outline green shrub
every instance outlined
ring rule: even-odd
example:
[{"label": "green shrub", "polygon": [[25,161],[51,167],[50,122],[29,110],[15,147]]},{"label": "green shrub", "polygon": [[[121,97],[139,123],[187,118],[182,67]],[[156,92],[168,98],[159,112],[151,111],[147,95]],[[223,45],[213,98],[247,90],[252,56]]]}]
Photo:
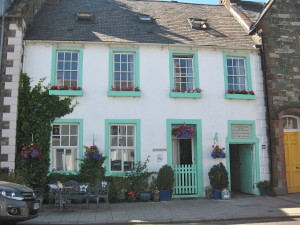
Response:
[{"label": "green shrub", "polygon": [[165,165],[161,167],[158,173],[157,180],[157,185],[159,190],[171,190],[173,189],[174,181],[174,172],[171,166],[167,165]]},{"label": "green shrub", "polygon": [[19,184],[24,184],[25,182],[25,178],[21,175],[16,174],[14,171],[2,170],[0,170],[0,179],[1,181],[5,181]]},{"label": "green shrub", "polygon": [[221,190],[228,187],[229,182],[228,181],[228,173],[225,167],[222,162],[218,164],[213,166],[210,170],[208,174],[210,180],[210,184],[213,189],[221,189]]}]

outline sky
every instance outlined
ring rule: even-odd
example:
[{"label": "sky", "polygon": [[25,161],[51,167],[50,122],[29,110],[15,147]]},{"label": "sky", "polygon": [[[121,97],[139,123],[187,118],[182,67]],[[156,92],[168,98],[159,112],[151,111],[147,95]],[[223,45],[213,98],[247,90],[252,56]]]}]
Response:
[{"label": "sky", "polygon": [[[194,3],[203,4],[219,4],[219,0],[177,0],[175,1],[182,2]],[[243,0],[245,1],[249,1],[262,2],[266,2],[269,0]]]}]

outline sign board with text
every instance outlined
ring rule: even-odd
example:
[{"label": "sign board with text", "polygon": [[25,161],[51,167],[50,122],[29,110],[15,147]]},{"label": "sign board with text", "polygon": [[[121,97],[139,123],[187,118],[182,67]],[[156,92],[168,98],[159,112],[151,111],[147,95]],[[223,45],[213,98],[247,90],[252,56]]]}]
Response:
[{"label": "sign board with text", "polygon": [[252,137],[252,132],[251,125],[249,124],[233,124],[231,127],[231,137],[234,139],[251,139]]}]

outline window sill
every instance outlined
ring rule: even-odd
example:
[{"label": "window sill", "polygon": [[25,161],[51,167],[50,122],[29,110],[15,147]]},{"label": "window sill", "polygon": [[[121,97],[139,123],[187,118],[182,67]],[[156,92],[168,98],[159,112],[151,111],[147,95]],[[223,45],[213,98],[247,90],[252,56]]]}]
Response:
[{"label": "window sill", "polygon": [[235,99],[248,100],[252,100],[256,99],[256,95],[242,94],[230,94],[226,93],[225,95],[225,99]]},{"label": "window sill", "polygon": [[81,90],[49,90],[49,95],[53,95],[66,96],[81,96],[83,95],[83,91]]},{"label": "window sill", "polygon": [[108,96],[113,97],[139,97],[141,96],[141,92],[139,91],[108,91]]},{"label": "window sill", "polygon": [[170,98],[202,98],[202,93],[188,93],[174,92],[170,92]]}]

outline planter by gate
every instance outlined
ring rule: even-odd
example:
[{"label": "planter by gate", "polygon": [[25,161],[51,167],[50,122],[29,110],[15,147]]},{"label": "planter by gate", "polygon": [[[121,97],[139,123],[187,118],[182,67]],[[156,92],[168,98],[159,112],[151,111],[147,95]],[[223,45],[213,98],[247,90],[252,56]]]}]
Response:
[{"label": "planter by gate", "polygon": [[170,190],[160,190],[160,194],[159,192],[160,197],[160,201],[169,201],[171,198],[171,194]]}]

